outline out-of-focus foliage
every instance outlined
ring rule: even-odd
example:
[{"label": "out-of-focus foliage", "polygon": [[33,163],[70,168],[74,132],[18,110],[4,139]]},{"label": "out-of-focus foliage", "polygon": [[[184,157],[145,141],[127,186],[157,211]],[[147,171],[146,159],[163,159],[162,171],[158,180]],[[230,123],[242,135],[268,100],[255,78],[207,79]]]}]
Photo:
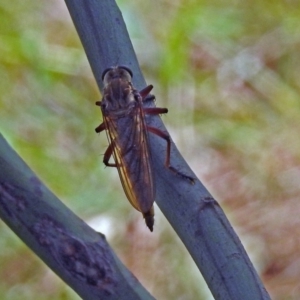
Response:
[{"label": "out-of-focus foliage", "polygon": [[[169,108],[169,114],[163,118],[173,138],[195,172],[220,202],[235,226],[265,284],[273,299],[300,299],[300,258],[300,86],[298,78],[300,67],[300,7],[298,1],[210,1],[188,0],[166,1],[119,1],[140,62],[149,83],[153,83],[158,105]],[[105,135],[96,136],[94,129],[101,121],[100,110],[93,104],[100,96],[80,43],[63,1],[18,1],[0,3],[0,130],[16,150],[50,188],[75,212],[105,233],[119,256],[149,290],[159,299],[209,299],[204,285],[198,283],[201,278],[183,246],[158,210],[154,233],[150,234],[145,227],[139,213],[133,211],[123,193],[116,170],[103,168],[102,155],[107,145]],[[0,299],[76,299],[75,295],[20,242],[4,224],[0,222]]]}]

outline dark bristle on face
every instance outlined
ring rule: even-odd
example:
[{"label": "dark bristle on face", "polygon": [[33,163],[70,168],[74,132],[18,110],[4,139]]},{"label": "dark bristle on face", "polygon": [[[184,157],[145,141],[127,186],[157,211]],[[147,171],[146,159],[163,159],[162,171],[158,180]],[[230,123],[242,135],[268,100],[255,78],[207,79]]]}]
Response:
[{"label": "dark bristle on face", "polygon": [[116,70],[116,69],[123,70],[129,73],[131,78],[133,77],[133,73],[132,73],[131,69],[124,65],[120,65],[120,66],[111,67],[107,68],[102,72],[102,74],[101,78],[103,82],[105,76],[109,71]]}]

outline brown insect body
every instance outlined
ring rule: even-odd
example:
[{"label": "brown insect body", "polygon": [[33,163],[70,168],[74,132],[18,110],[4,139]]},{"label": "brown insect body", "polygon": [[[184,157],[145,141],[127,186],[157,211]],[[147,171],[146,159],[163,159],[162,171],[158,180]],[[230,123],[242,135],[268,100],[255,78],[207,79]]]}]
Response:
[{"label": "brown insect body", "polygon": [[[151,231],[153,231],[154,219],[154,212],[153,205],[155,197],[155,184],[153,179],[152,162],[149,144],[148,131],[149,131],[163,138],[167,141],[167,149],[166,166],[176,173],[192,181],[193,179],[180,173],[170,165],[170,148],[171,144],[169,135],[154,127],[147,126],[145,120],[145,114],[157,115],[167,113],[167,108],[143,108],[143,102],[149,94],[153,87],[150,85],[139,92],[133,88],[131,81],[132,73],[128,68],[121,66],[117,66],[105,70],[102,77],[104,84],[104,95],[101,101],[95,103],[102,108],[103,122],[96,128],[96,132],[106,131],[110,144],[105,153],[103,161],[106,166],[117,167],[124,191],[128,199],[132,206],[143,214],[146,224]],[[112,154],[113,155],[115,163],[108,162]]]},{"label": "brown insect body", "polygon": [[[142,212],[147,225],[151,231],[153,230],[154,216],[153,204],[155,196],[155,192],[148,141],[148,133],[146,127],[142,104],[143,100],[141,94],[134,89],[130,81],[131,77],[126,69],[116,67],[109,70],[104,77],[104,96],[100,104],[104,122],[99,126],[97,131],[101,131],[102,128],[106,129],[107,134],[110,144],[104,156],[104,163],[109,166],[116,166],[126,195],[133,207]],[[111,165],[108,161],[112,153],[115,163]]]}]

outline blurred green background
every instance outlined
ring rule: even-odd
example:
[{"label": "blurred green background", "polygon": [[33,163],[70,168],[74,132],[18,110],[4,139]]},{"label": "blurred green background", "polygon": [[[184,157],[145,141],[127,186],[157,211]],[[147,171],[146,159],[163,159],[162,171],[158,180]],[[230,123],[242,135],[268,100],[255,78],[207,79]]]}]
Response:
[{"label": "blurred green background", "polygon": [[[173,0],[157,1],[143,0],[129,1],[118,1],[147,81],[153,84],[158,106],[169,108],[169,113],[163,119],[178,147],[194,171],[221,204],[240,237],[273,300],[300,299],[300,80],[300,2],[295,0],[279,1],[227,1]],[[101,97],[79,40],[65,5],[64,1],[0,1],[0,131],[12,146],[48,187],[77,214],[98,230],[103,232],[121,259],[157,299],[212,299],[198,271],[178,238],[156,206],[156,231],[149,233],[139,213],[132,209],[123,192],[116,170],[103,167],[102,156],[108,143],[104,134],[96,135],[94,129],[101,121],[100,110],[93,104]],[[37,258],[4,224],[0,221],[0,299],[80,299],[62,281]]]}]

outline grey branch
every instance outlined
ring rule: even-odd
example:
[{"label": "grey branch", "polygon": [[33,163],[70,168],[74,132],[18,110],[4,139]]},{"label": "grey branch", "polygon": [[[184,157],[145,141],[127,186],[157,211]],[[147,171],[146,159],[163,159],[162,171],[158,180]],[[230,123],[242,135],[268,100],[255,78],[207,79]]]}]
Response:
[{"label": "grey branch", "polygon": [[[173,173],[166,170],[163,163],[166,145],[165,141],[152,136],[151,143],[157,190],[156,202],[187,248],[205,279],[212,293],[216,299],[235,299],[239,300],[270,299],[261,282],[240,241],[228,221],[221,208],[199,181],[193,186],[187,181],[177,177]],[[118,64],[127,65],[133,70],[134,85],[139,89],[145,88],[145,82],[140,71],[137,60],[122,17],[114,1],[88,1],[84,0],[70,1],[66,0],[70,12],[79,35],[100,88],[102,88],[102,83],[99,76],[105,68]],[[189,176],[192,172],[177,150],[174,144],[172,144],[173,150],[171,156],[171,163]],[[160,117],[152,117],[149,125],[165,130]]]},{"label": "grey branch", "polygon": [[0,217],[48,266],[84,299],[154,299],[151,295],[143,288],[137,280],[124,266],[116,256],[103,235],[96,232],[73,213],[42,184],[36,176],[23,161],[10,147],[0,133]]}]

